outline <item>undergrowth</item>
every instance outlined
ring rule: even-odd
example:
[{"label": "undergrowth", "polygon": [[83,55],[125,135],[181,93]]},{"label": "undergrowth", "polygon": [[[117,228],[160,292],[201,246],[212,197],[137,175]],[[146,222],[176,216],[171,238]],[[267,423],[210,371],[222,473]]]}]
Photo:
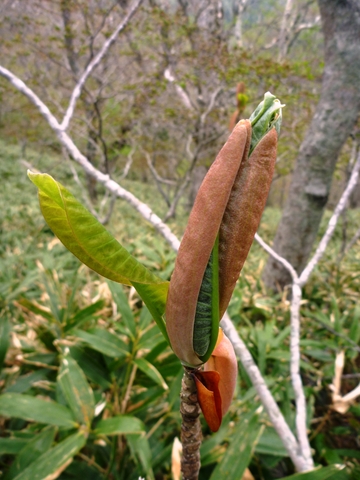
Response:
[{"label": "undergrowth", "polygon": [[[80,264],[55,238],[40,214],[35,191],[25,175],[28,164],[54,175],[81,199],[81,190],[63,159],[29,152],[24,166],[19,149],[0,143],[0,171],[2,182],[1,236],[0,307],[0,390],[9,400],[9,412],[15,403],[35,396],[53,400],[87,428],[86,434],[76,430],[76,425],[67,425],[65,413],[53,421],[43,420],[35,405],[26,419],[19,412],[0,418],[0,467],[6,480],[18,478],[35,461],[40,463],[43,455],[54,458],[55,448],[72,440],[82,452],[58,476],[65,480],[84,476],[88,479],[137,479],[142,475],[148,478],[171,479],[171,452],[180,422],[178,395],[182,372],[180,363],[169,349],[134,291],[106,281]],[[335,355],[344,349],[346,359],[341,391],[343,395],[355,388],[359,381],[360,351],[360,251],[358,242],[340,262],[339,257],[344,233],[341,220],[325,255],[305,288],[302,309],[301,367],[307,400],[310,437],[316,464],[346,463],[348,469],[335,478],[359,479],[360,456],[359,452],[360,408],[355,402],[343,415],[333,410],[330,386],[333,378]],[[260,277],[268,255],[254,243],[229,306],[229,313],[250,350],[289,424],[294,426],[294,399],[289,376],[289,303],[286,295],[268,296]],[[118,200],[109,227],[119,241],[142,261],[165,278],[170,277],[175,256],[163,238],[144,222],[130,206]],[[261,406],[245,370],[241,366],[236,396],[230,411],[218,433],[211,435],[204,422],[201,479],[215,479],[212,474],[218,462],[228,454],[226,447],[246,434],[246,424],[242,419]],[[285,450],[263,412],[260,418],[262,433],[249,466],[254,478],[264,480],[284,477],[294,472]],[[154,186],[125,179],[122,184],[150,206],[160,216],[165,213]],[[267,242],[271,243],[281,211],[267,208],[259,232]],[[184,229],[187,213],[183,207],[171,226],[179,237]],[[347,238],[353,235],[360,220],[360,211],[349,211]],[[75,379],[77,387],[87,392],[80,401],[69,381]],[[326,211],[319,234],[323,233],[331,213]],[[119,420],[125,413],[128,421],[126,425]],[[85,419],[84,412],[88,410],[90,417]]]}]

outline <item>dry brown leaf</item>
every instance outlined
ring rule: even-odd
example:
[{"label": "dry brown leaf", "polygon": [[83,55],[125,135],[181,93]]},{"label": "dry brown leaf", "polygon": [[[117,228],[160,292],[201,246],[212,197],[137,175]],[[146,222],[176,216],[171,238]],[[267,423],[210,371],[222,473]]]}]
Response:
[{"label": "dry brown leaf", "polygon": [[249,469],[247,468],[245,471],[243,476],[241,480],[255,480]]},{"label": "dry brown leaf", "polygon": [[174,439],[172,450],[171,461],[172,465],[171,469],[173,480],[180,480],[181,476],[181,461],[182,445],[178,438],[176,436]]}]

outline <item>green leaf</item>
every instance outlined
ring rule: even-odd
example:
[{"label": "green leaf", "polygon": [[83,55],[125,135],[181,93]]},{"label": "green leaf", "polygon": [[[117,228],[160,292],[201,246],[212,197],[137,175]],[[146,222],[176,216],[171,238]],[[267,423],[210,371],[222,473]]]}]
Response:
[{"label": "green leaf", "polygon": [[22,306],[26,308],[27,310],[40,316],[52,323],[54,322],[55,318],[53,314],[51,313],[46,309],[40,305],[36,305],[31,301],[25,298],[21,298],[18,303]]},{"label": "green leaf", "polygon": [[39,433],[36,433],[33,439],[30,440],[17,456],[4,478],[4,480],[11,480],[13,479],[30,464],[38,459],[42,454],[50,449],[54,440],[56,432],[56,427],[52,427],[46,429]]},{"label": "green leaf", "polygon": [[120,415],[99,421],[96,427],[96,429],[92,432],[96,435],[118,435],[137,434],[141,434],[145,432],[145,427],[142,421],[135,417],[128,415]]},{"label": "green leaf", "polygon": [[19,453],[26,445],[28,443],[28,439],[11,437],[9,438],[0,438],[0,455],[9,454],[11,454],[10,455]]},{"label": "green leaf", "polygon": [[84,446],[86,442],[86,438],[84,432],[79,431],[66,439],[54,447],[43,454],[18,475],[13,480],[45,480],[48,478],[57,478],[60,474],[72,460],[72,459]]},{"label": "green leaf", "polygon": [[144,373],[157,384],[161,386],[164,390],[168,390],[168,386],[165,381],[164,379],[156,368],[144,358],[139,358],[134,360],[134,362],[143,373]]},{"label": "green leaf", "polygon": [[134,286],[146,304],[167,339],[164,321],[162,317],[164,313],[168,284],[136,260],[75,198],[71,193],[49,175],[45,174],[36,174],[29,171],[28,175],[30,179],[39,189],[39,198],[41,211],[50,228],[70,252],[86,265],[101,275],[116,282]]},{"label": "green leaf", "polygon": [[11,328],[10,321],[8,318],[0,318],[0,371],[1,371],[9,345],[10,341],[10,332]]},{"label": "green leaf", "polygon": [[67,320],[67,324],[64,328],[64,332],[67,332],[77,327],[85,321],[94,317],[103,307],[105,303],[104,300],[100,300],[90,305],[79,311],[73,316]]},{"label": "green leaf", "polygon": [[[215,347],[219,332],[219,324],[220,320],[219,315],[219,234],[215,242],[208,264],[205,271],[197,302],[195,317],[193,341],[193,346],[200,359],[205,362],[209,359]],[[199,349],[195,344],[199,344]],[[206,298],[210,295],[210,299]],[[207,308],[205,303],[208,303]]]},{"label": "green leaf", "polygon": [[130,285],[134,281],[147,284],[160,283],[164,281],[152,273],[135,259],[105,228],[102,224],[81,205],[69,191],[47,174],[39,174],[28,172],[29,178],[39,188],[39,200],[42,213],[46,221],[55,234],[67,248],[71,252],[92,269],[103,276],[119,283]]},{"label": "green leaf", "polygon": [[271,128],[275,127],[279,136],[282,118],[282,108],[283,106],[277,98],[268,91],[264,96],[264,100],[260,103],[250,117],[252,129],[252,135],[249,156],[256,147],[256,146]]},{"label": "green leaf", "polygon": [[141,435],[128,435],[127,440],[131,450],[139,460],[147,477],[148,480],[153,480],[154,476],[152,468],[152,454],[150,448],[149,443],[146,437]]},{"label": "green leaf", "polygon": [[330,465],[326,467],[322,467],[313,470],[309,472],[295,474],[284,478],[283,480],[325,480],[334,476],[333,480],[336,480],[336,476],[339,472],[345,468],[345,465]]},{"label": "green leaf", "polygon": [[69,428],[73,428],[77,426],[72,415],[70,410],[66,407],[53,401],[49,401],[23,394],[13,393],[6,393],[0,396],[0,416],[19,418],[29,421]]},{"label": "green leaf", "polygon": [[223,419],[220,429],[215,433],[205,439],[202,444],[200,448],[201,461],[201,465],[205,466],[219,461],[219,457],[223,457],[223,451],[221,447],[220,447],[229,436],[229,432],[231,432],[232,428],[229,424],[229,418],[228,416]]},{"label": "green leaf", "polygon": [[209,480],[227,479],[225,480],[237,480],[242,478],[244,472],[250,462],[256,445],[264,428],[259,421],[259,415],[253,412],[243,416],[243,417],[236,427],[235,433],[230,440],[230,444],[227,449],[222,461],[218,463]]},{"label": "green leaf", "polygon": [[110,373],[106,365],[103,365],[101,361],[101,355],[96,353],[93,349],[86,348],[86,349],[74,346],[70,348],[70,352],[71,356],[78,364],[85,374],[88,379],[92,382],[98,385],[103,389],[106,390],[110,388],[112,384]]},{"label": "green leaf", "polygon": [[256,446],[255,451],[258,453],[280,457],[287,457],[288,454],[280,438],[274,429],[268,426],[264,431],[261,437]]},{"label": "green leaf", "polygon": [[86,463],[80,459],[79,461],[75,458],[71,464],[67,467],[66,472],[66,480],[72,479],[74,480],[78,479],[95,480],[104,480],[104,476],[99,472],[95,466]]},{"label": "green leaf", "polygon": [[84,341],[88,345],[95,350],[105,355],[115,358],[123,358],[129,354],[128,347],[122,340],[115,335],[103,329],[99,328],[95,328],[87,332],[80,330],[75,330],[71,333],[77,337]]},{"label": "green leaf", "polygon": [[108,282],[109,287],[112,294],[113,299],[117,306],[118,311],[121,315],[123,321],[127,327],[133,339],[136,337],[136,326],[133,313],[129,305],[128,297],[126,295],[122,286],[113,282]]},{"label": "green leaf", "polygon": [[66,400],[75,417],[80,423],[89,427],[94,415],[95,405],[93,393],[86,379],[85,375],[74,359],[73,359],[69,355],[62,357],[59,374],[57,380],[60,386]]},{"label": "green leaf", "polygon": [[134,281],[132,283],[135,288],[147,307],[150,312],[163,335],[169,344],[170,346],[170,341],[166,330],[166,326],[163,317],[165,310],[166,303],[169,286],[169,282],[168,281],[155,285],[151,285],[141,284]]},{"label": "green leaf", "polygon": [[52,371],[49,369],[39,369],[27,374],[19,376],[16,382],[9,386],[5,391],[8,392],[24,393],[32,387],[33,383],[43,380],[48,380],[48,374]]}]

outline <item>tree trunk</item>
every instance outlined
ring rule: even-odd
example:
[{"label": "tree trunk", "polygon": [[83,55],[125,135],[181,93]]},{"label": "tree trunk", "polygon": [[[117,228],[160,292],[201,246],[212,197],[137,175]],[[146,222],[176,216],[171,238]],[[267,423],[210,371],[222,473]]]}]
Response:
[{"label": "tree trunk", "polygon": [[[322,21],[325,44],[325,65],[321,95],[314,117],[300,149],[292,179],[290,191],[274,242],[274,249],[291,263],[299,273],[305,267],[311,251],[327,201],[334,170],[339,153],[344,143],[351,132],[358,118],[360,110],[360,4],[358,0],[318,0]],[[289,274],[278,262],[269,257],[263,278],[268,288],[281,289],[291,281]]]}]

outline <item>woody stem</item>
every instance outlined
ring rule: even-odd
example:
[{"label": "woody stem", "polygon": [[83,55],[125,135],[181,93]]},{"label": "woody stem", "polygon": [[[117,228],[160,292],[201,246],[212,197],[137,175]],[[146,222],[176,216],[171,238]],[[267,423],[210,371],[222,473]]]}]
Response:
[{"label": "woody stem", "polygon": [[200,448],[202,439],[201,426],[199,418],[200,408],[197,397],[196,385],[192,375],[192,369],[184,367],[184,372],[180,396],[181,401],[180,406],[180,412],[182,416],[181,435],[182,447],[183,451],[181,464],[182,480],[198,480],[198,476],[200,468]]}]

